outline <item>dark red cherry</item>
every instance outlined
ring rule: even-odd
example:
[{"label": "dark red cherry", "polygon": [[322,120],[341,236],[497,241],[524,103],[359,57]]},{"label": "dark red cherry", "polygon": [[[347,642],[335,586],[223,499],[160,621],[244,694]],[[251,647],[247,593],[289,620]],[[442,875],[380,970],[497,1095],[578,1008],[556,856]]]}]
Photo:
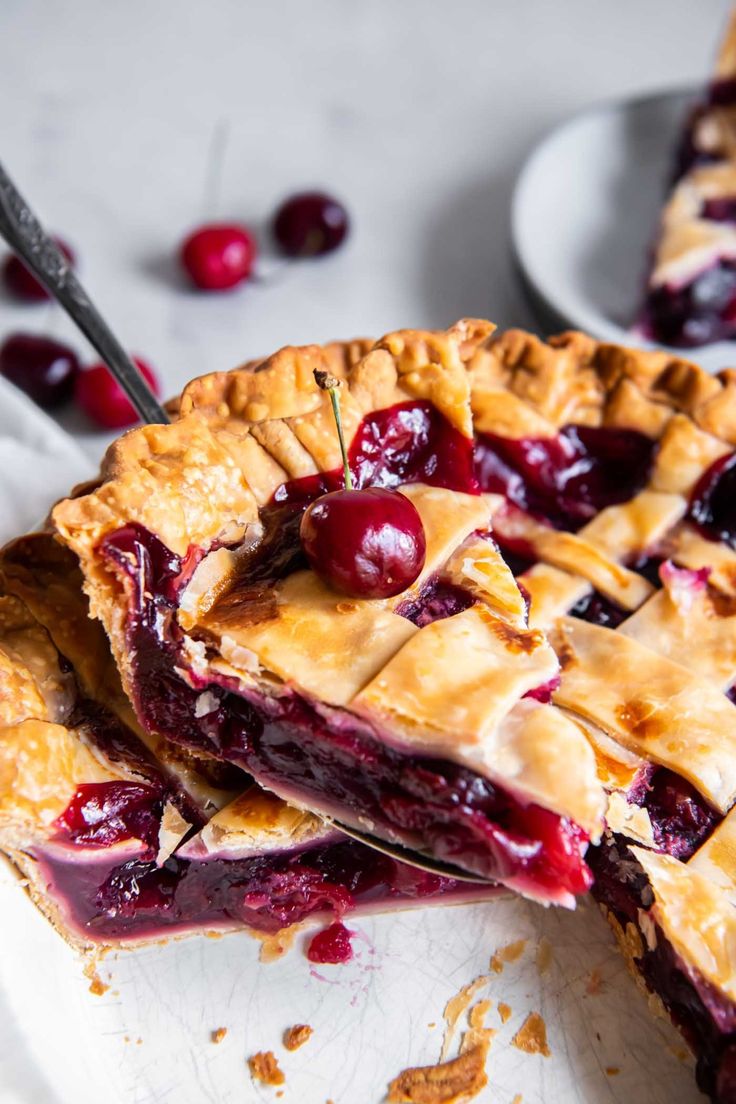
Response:
[{"label": "dark red cherry", "polygon": [[[9,254],[5,260],[2,269],[3,279],[7,288],[16,298],[28,301],[44,301],[50,298],[49,294],[45,288],[36,278],[20,258],[13,254]],[[70,247],[60,238],[53,239],[72,266],[75,262],[75,257]]]},{"label": "dark red cherry", "polygon": [[45,408],[56,408],[71,398],[74,390],[74,382],[79,370],[79,361],[74,351],[66,345],[46,337],[24,333],[16,333],[10,335],[0,347],[0,373],[32,398],[39,405]]},{"label": "dark red cherry", "polygon": [[338,201],[325,193],[315,192],[304,192],[293,196],[285,201],[276,212],[273,224],[273,233],[284,254],[295,257],[314,256],[331,252],[340,246],[349,231],[349,219],[345,207]]},{"label": "dark red cherry", "polygon": [[[76,380],[75,395],[76,401],[85,413],[100,426],[110,429],[124,428],[137,422],[139,418],[128,398],[103,363],[98,363],[79,373]],[[137,356],[132,358],[154,393],[158,395],[160,390],[157,378],[152,368]]]},{"label": "dark red cherry", "polygon": [[245,227],[236,224],[222,223],[205,225],[192,232],[182,245],[180,256],[181,262],[195,286],[204,290],[224,290],[232,288],[248,277],[252,269],[257,251],[255,239]]},{"label": "dark red cherry", "polygon": [[370,488],[362,490],[345,490],[328,493],[311,504],[302,518],[300,534],[303,547],[312,568],[331,587],[348,596],[358,598],[387,598],[405,591],[418,577],[425,563],[426,541],[421,518],[413,503],[399,492],[380,488]]}]

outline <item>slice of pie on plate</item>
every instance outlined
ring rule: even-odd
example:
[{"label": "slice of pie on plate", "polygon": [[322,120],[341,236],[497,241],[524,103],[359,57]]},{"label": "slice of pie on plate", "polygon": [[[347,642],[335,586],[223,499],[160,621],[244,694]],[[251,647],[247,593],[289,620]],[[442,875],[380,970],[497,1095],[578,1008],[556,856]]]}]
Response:
[{"label": "slice of pie on plate", "polygon": [[122,946],[193,932],[241,929],[268,935],[305,920],[336,920],[351,912],[486,899],[498,892],[486,884],[453,881],[409,867],[349,839],[315,815],[294,808],[256,786],[237,769],[193,757],[140,729],[124,696],[101,625],[90,619],[75,558],[45,532],[19,539],[4,550],[0,568],[0,848],[22,874],[36,903],[70,942],[79,947]]},{"label": "slice of pie on plate", "polygon": [[712,80],[701,99],[688,115],[678,149],[674,181],[663,209],[639,325],[643,335],[663,344],[678,347],[692,347],[736,336],[736,12],[729,22]]},{"label": "slice of pie on plate", "polygon": [[[256,366],[195,380],[184,392],[176,422],[131,431],[110,448],[97,489],[55,507],[56,530],[79,557],[93,611],[109,634],[123,683],[144,729],[195,751],[242,767],[265,787],[289,802],[542,899],[568,904],[591,884],[583,856],[589,839],[600,836],[603,796],[591,748],[580,725],[548,702],[560,665],[543,632],[527,625],[525,600],[491,538],[491,514],[504,500],[480,494],[474,464],[468,359],[492,334],[489,323],[463,322],[445,334],[403,330],[367,347],[286,348]],[[339,446],[329,398],[315,383],[315,368],[342,377],[340,399],[353,479],[359,487],[400,487],[421,515],[427,545],[424,569],[414,585],[391,599],[350,599],[335,591],[308,568],[299,540],[299,522],[309,502],[342,483]]]},{"label": "slice of pie on plate", "polygon": [[528,334],[510,332],[491,340],[470,359],[478,470],[483,490],[504,493],[506,504],[494,513],[494,536],[530,599],[530,626],[545,630],[561,661],[561,678],[552,700],[586,728],[608,796],[607,829],[600,844],[587,852],[595,878],[593,889],[644,985],[658,998],[654,1007],[667,1010],[698,1058],[698,1084],[720,1104],[736,1101],[736,692],[736,381],[729,370],[714,378],[688,362],[661,352],[642,352],[598,343],[580,334],[564,334],[546,344]]}]

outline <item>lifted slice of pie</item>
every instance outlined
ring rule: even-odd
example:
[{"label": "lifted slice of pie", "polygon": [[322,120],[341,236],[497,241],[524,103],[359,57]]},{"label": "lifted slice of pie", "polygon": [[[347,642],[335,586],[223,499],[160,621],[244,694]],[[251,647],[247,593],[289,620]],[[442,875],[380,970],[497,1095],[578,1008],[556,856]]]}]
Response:
[{"label": "lifted slice of pie", "polygon": [[[589,839],[600,834],[603,797],[592,751],[580,725],[548,702],[560,665],[542,631],[528,627],[525,600],[491,538],[491,514],[503,499],[480,494],[474,464],[468,359],[493,330],[488,323],[467,322],[443,334],[406,331],[389,335],[366,352],[366,346],[287,348],[257,366],[194,381],[184,392],[176,422],[129,432],[110,449],[96,490],[60,504],[53,513],[58,532],[79,557],[93,611],[106,627],[126,689],[145,731],[242,768],[281,798],[384,839],[407,846],[543,900],[570,904],[591,882],[583,857]],[[341,404],[355,486],[401,487],[421,515],[427,542],[426,565],[415,585],[393,599],[351,600],[330,589],[306,564],[297,534],[304,509],[316,496],[342,485],[338,441],[328,397],[314,383],[315,368],[342,377]]]},{"label": "lifted slice of pie", "polygon": [[736,336],[736,14],[733,15],[722,44],[714,77],[701,100],[689,113],[678,151],[675,178],[663,212],[640,323],[642,334],[664,344],[679,347],[692,347]]},{"label": "lifted slice of pie", "polygon": [[74,556],[43,532],[13,543],[3,553],[0,598],[0,848],[24,876],[33,899],[69,941],[81,947],[130,944],[198,931],[249,930],[267,935],[307,919],[339,919],[349,912],[487,899],[498,891],[484,883],[460,882],[419,871],[355,842],[311,814],[291,807],[260,789],[238,770],[194,758],[160,739],[151,740],[138,726],[123,695],[100,623],[90,621]]}]

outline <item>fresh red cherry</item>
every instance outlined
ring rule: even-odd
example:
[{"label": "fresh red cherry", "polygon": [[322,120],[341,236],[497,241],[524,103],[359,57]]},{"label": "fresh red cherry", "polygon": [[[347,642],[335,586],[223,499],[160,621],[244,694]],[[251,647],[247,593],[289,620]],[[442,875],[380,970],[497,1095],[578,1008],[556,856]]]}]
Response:
[{"label": "fresh red cherry", "polygon": [[181,247],[181,263],[195,285],[203,290],[223,290],[232,288],[248,277],[252,269],[257,251],[255,239],[246,228],[236,224],[221,223],[205,225],[192,232]]},{"label": "fresh red cherry", "polygon": [[[79,373],[76,380],[75,395],[77,403],[88,416],[102,427],[112,429],[127,427],[137,422],[139,417],[129,400],[104,363],[98,363]],[[139,357],[132,358],[154,393],[159,396],[160,390],[157,378],[152,368]]]},{"label": "fresh red cherry", "polygon": [[[9,254],[5,260],[2,269],[3,279],[8,290],[19,299],[38,302],[48,300],[50,296],[46,289],[36,278],[20,258],[13,254]],[[73,267],[76,258],[70,248],[61,238],[53,238],[56,244]]]},{"label": "fresh red cherry", "polygon": [[368,488],[363,490],[344,490],[328,493],[311,504],[303,516],[300,529],[302,545],[312,568],[333,589],[354,598],[376,599],[392,597],[402,592],[415,582],[424,565],[426,549],[425,535],[420,516],[414,504],[400,492],[381,488]]},{"label": "fresh red cherry", "polygon": [[295,195],[284,202],[277,211],[273,223],[273,232],[276,240],[284,253],[292,257],[314,256],[330,252],[339,247],[348,233],[349,219],[345,207],[331,196],[318,192],[306,192]]},{"label": "fresh red cherry", "polygon": [[0,347],[0,373],[32,398],[38,405],[49,409],[59,406],[71,398],[74,390],[74,382],[79,370],[79,361],[74,351],[66,345],[46,337],[24,333],[16,333],[9,336]]}]

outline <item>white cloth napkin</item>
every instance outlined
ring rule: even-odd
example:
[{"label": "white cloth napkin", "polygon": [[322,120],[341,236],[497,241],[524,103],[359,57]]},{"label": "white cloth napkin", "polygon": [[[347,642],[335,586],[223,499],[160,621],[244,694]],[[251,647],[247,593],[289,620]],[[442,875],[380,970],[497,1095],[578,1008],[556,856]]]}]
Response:
[{"label": "white cloth napkin", "polygon": [[37,526],[53,503],[68,492],[74,484],[94,475],[93,465],[72,438],[17,388],[0,377],[0,544]]}]

